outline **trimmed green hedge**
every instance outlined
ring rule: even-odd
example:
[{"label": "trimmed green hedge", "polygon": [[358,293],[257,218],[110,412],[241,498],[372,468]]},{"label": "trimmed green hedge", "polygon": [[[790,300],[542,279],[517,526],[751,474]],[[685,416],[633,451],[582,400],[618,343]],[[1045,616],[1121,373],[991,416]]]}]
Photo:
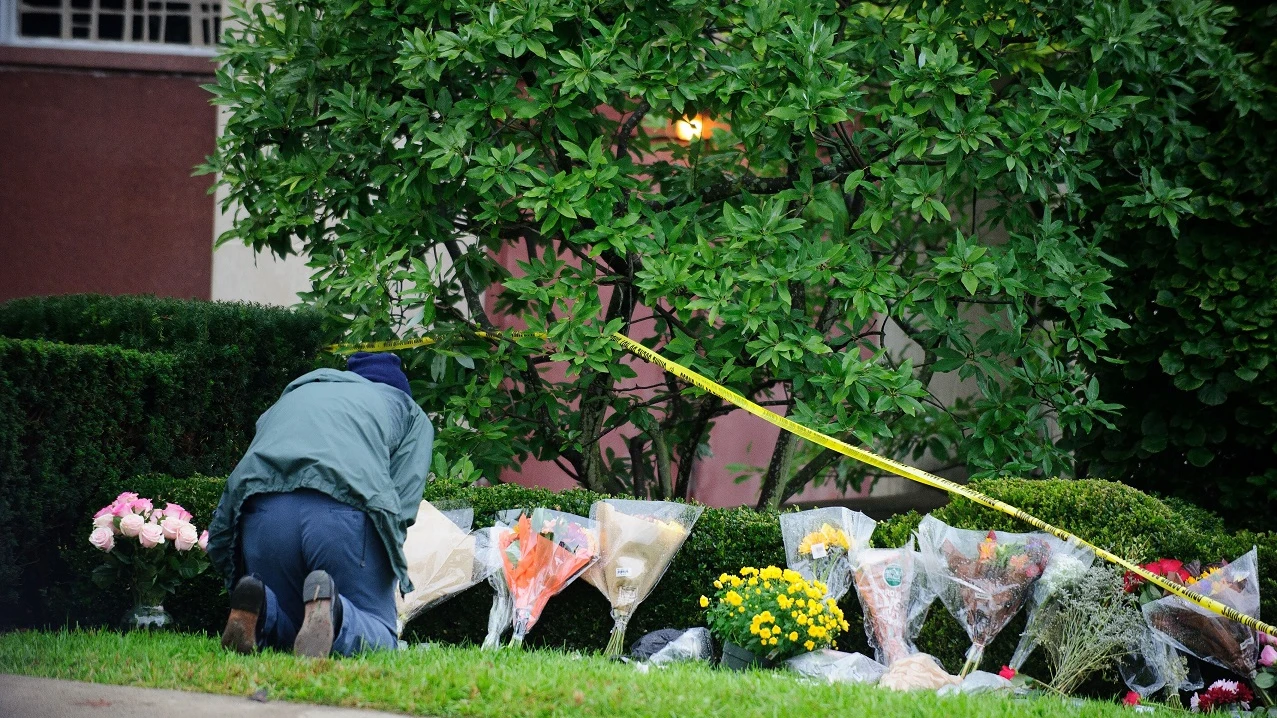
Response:
[{"label": "trimmed green hedge", "polygon": [[[1231,559],[1258,544],[1263,579],[1264,617],[1277,613],[1277,537],[1271,534],[1225,534],[1218,518],[1197,508],[1165,503],[1123,485],[1099,480],[1067,481],[987,480],[974,483],[976,488],[1133,559],[1143,561],[1165,556],[1206,560]],[[661,583],[637,611],[630,628],[631,640],[657,628],[700,625],[703,619],[697,600],[718,574],[748,565],[784,564],[783,545],[776,515],[745,509],[707,509]],[[596,650],[605,645],[611,625],[607,603],[595,588],[579,580],[548,604],[541,620],[527,638],[530,645]],[[599,495],[582,490],[555,492],[506,484],[487,488],[459,487],[438,482],[427,487],[427,500],[465,500],[474,507],[477,527],[490,525],[497,510],[542,505],[586,516]],[[483,638],[492,593],[485,583],[425,614],[406,628],[405,639],[412,641],[480,642]],[[119,484],[102,494],[104,500],[125,489],[148,492],[163,500],[178,500],[205,522],[215,506],[221,481],[204,478],[178,480],[154,477]],[[219,632],[225,616],[225,600],[218,579],[206,575],[184,590],[171,607],[184,626]],[[969,643],[961,629],[938,602],[931,610],[919,647],[941,658],[951,670],[958,670]],[[1025,531],[1027,527],[1010,518],[960,499],[934,512],[937,518],[963,528]],[[879,524],[873,537],[876,545],[901,545],[922,517],[912,512]],[[860,608],[853,591],[843,603],[853,630],[839,643],[844,649],[867,651]],[[1022,617],[1007,628],[987,653],[986,666],[997,667],[1008,660],[1023,622]],[[91,567],[96,559],[86,541],[75,549],[77,565]],[[108,619],[124,610],[121,602],[110,610]]]},{"label": "trimmed green hedge", "polygon": [[69,295],[18,299],[0,304],[0,337],[39,339],[75,345],[108,345],[144,352],[164,352],[180,358],[177,379],[182,389],[186,424],[196,429],[175,436],[171,464],[157,470],[176,475],[228,473],[241,456],[258,418],[278,397],[289,381],[315,368],[325,342],[320,315],[313,311],[276,308],[246,303],[224,303],[135,296]]},{"label": "trimmed green hedge", "polygon": [[276,400],[288,381],[316,366],[322,343],[321,321],[318,314],[250,305],[133,297],[79,296],[20,299],[0,304],[0,627],[61,622],[78,616],[72,588],[74,572],[59,558],[76,541],[81,519],[96,509],[101,487],[116,485],[125,478],[147,473],[220,475],[231,471],[251,440],[257,417]]}]

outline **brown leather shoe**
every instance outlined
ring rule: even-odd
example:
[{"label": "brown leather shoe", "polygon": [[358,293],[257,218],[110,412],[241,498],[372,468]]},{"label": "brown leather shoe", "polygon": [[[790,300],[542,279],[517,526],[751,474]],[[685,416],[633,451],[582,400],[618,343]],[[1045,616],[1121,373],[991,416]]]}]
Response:
[{"label": "brown leather shoe", "polygon": [[264,584],[254,576],[245,576],[239,580],[231,594],[231,608],[221,641],[223,647],[244,654],[250,654],[256,651],[258,627],[265,611],[266,598]]},{"label": "brown leather shoe", "polygon": [[295,655],[317,658],[327,657],[331,652],[334,639],[340,629],[341,617],[341,604],[335,583],[326,571],[316,570],[309,574],[304,583],[302,597],[304,602],[304,619],[295,639],[294,650]]}]

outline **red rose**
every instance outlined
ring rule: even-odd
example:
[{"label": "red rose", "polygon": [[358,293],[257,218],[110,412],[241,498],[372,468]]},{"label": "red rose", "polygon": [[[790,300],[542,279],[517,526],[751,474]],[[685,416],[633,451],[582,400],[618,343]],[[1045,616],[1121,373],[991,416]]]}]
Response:
[{"label": "red rose", "polygon": [[1132,706],[1139,705],[1141,701],[1140,695],[1134,691],[1128,691],[1123,700],[1123,703],[1128,706]]},{"label": "red rose", "polygon": [[998,675],[1008,680],[1014,679],[1017,674],[1016,670],[1008,666],[1004,665],[998,673]]}]

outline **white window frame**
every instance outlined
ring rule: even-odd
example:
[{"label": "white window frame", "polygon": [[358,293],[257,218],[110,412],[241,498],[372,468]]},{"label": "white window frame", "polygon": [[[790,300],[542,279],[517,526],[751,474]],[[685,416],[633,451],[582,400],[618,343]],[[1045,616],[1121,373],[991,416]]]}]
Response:
[{"label": "white window frame", "polygon": [[[19,0],[0,0],[0,45],[15,47],[61,50],[77,50],[155,55],[171,55],[201,57],[214,57],[218,52],[218,48],[154,42],[111,41],[24,37],[19,35]],[[223,13],[228,0],[218,0],[223,6]]]}]

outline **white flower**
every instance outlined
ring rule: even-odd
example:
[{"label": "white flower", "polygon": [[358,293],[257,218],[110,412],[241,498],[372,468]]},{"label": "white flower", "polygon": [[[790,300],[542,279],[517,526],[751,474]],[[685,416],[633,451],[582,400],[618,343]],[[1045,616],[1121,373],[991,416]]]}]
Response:
[{"label": "white flower", "polygon": [[1231,693],[1236,693],[1239,685],[1236,681],[1232,681],[1224,679],[1220,679],[1213,683],[1209,688],[1212,689],[1219,689],[1226,690]]},{"label": "white flower", "polygon": [[1053,594],[1062,589],[1077,583],[1086,575],[1087,569],[1081,561],[1069,555],[1059,555],[1049,562],[1043,576],[1040,580],[1044,583],[1048,594]]}]

